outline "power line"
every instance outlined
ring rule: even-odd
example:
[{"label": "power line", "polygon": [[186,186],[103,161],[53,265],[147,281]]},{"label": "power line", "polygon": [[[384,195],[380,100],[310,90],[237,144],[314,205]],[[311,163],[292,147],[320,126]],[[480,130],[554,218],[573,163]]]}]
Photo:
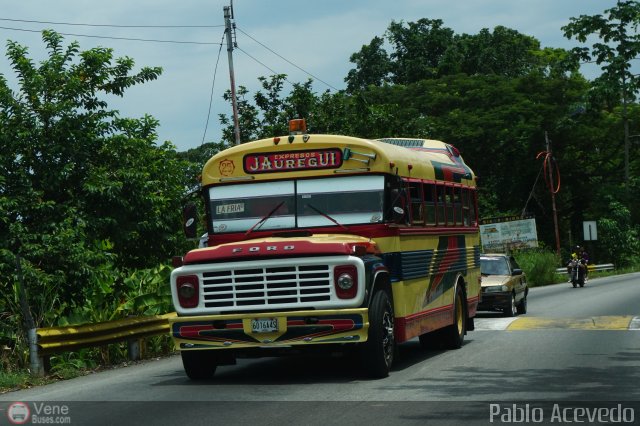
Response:
[{"label": "power line", "polygon": [[330,84],[315,76],[284,57],[273,50],[244,31],[240,28],[236,28],[241,32],[252,40],[271,52],[288,63],[297,68],[306,74],[312,77],[316,80],[324,84],[334,90],[339,92],[339,90]]},{"label": "power line", "polygon": [[[274,74],[280,74],[268,66],[251,55],[239,47],[234,48],[240,51],[256,62],[264,67],[270,71]],[[293,82],[292,84],[286,77],[283,79],[293,86]]]},{"label": "power line", "polygon": [[48,21],[28,20],[22,19],[0,18],[0,21],[20,22],[27,23],[49,24],[56,25],[82,26],[91,27],[102,27],[125,28],[213,28],[224,27],[224,25],[128,25],[106,24],[94,24],[80,23],[58,22]]},{"label": "power line", "polygon": [[[188,41],[166,40],[152,39],[132,38],[126,37],[104,36],[81,34],[69,33],[57,32],[58,34],[67,36],[106,39],[118,40],[135,41],[148,42],[163,43],[184,44],[207,45],[218,45],[219,43],[206,42]],[[15,31],[29,32],[36,33],[41,33],[43,30],[33,30],[17,28],[4,27],[0,26],[0,29]]]},{"label": "power line", "polygon": [[226,34],[226,29],[223,33],[222,39],[220,43],[220,46],[214,70],[212,86],[211,89],[209,106],[207,116],[205,127],[202,140],[201,145],[204,144],[205,139],[208,126],[212,107],[214,92],[215,83],[217,72],[218,64],[220,59],[223,42],[224,38]]}]

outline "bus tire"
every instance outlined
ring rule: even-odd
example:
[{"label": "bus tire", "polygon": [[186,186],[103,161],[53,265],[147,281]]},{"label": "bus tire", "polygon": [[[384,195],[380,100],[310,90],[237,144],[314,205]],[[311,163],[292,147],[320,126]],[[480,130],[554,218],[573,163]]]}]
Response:
[{"label": "bus tire", "polygon": [[367,375],[373,378],[383,378],[388,376],[395,356],[396,346],[394,331],[394,314],[392,302],[387,292],[383,290],[380,290],[375,293],[369,309],[369,327],[368,340],[363,345],[361,355],[361,360]]},{"label": "bus tire", "polygon": [[217,357],[213,350],[193,350],[191,351],[181,351],[181,356],[184,369],[187,376],[192,380],[205,380],[212,379],[217,367]]},{"label": "bus tire", "polygon": [[466,331],[466,301],[460,284],[456,286],[456,291],[454,299],[454,323],[441,330],[441,342],[444,348],[449,349],[459,349],[462,345]]}]

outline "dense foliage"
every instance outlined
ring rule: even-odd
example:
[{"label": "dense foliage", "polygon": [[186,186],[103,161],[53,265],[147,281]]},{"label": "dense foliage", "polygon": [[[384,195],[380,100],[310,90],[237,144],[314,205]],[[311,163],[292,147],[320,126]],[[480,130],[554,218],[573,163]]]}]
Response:
[{"label": "dense foliage", "polygon": [[[564,30],[567,37],[577,36],[581,43],[590,34],[623,44],[618,48],[607,48],[596,42],[591,55],[589,48],[577,47],[571,51],[541,47],[537,39],[507,28],[483,29],[477,35],[456,34],[440,20],[421,19],[416,22],[392,22],[384,35],[375,37],[350,57],[354,67],[346,76],[347,90],[335,93],[314,93],[310,82],[294,84],[289,92],[283,89],[286,75],[277,75],[260,79],[262,86],[250,100],[248,91],[241,86],[240,116],[242,141],[284,134],[288,118],[306,117],[311,133],[337,133],[369,138],[396,136],[441,139],[456,146],[479,177],[481,217],[531,214],[536,216],[539,237],[544,247],[556,247],[550,192],[541,173],[544,165],[536,156],[547,149],[547,138],[561,176],[556,200],[563,258],[575,244],[586,244],[595,261],[627,266],[637,255],[619,257],[616,253],[636,247],[622,241],[604,238],[596,242],[583,242],[583,220],[601,221],[603,229],[611,229],[612,222],[627,235],[636,235],[640,221],[640,162],[638,144],[626,144],[631,153],[625,156],[625,134],[638,137],[640,124],[628,118],[637,116],[640,110],[635,98],[637,77],[629,75],[629,62],[640,47],[637,37],[626,36],[639,21],[640,7],[637,2],[627,1],[606,12],[607,16],[575,18]],[[603,69],[602,77],[590,82],[579,73],[579,62],[593,56]],[[232,143],[232,125],[229,117],[221,116],[225,141]],[[622,207],[628,209],[629,220],[620,224]],[[629,174],[625,173],[625,158],[629,163]]]},{"label": "dense foliage", "polygon": [[105,99],[108,95],[122,96],[131,86],[158,78],[162,69],[145,67],[133,73],[134,63],[130,58],[114,58],[111,49],[97,48],[81,52],[76,42],[64,47],[61,35],[45,30],[43,37],[49,56],[37,66],[29,57],[27,48],[10,41],[7,45],[7,54],[19,87],[13,92],[4,76],[0,76],[0,261],[0,345],[15,342],[20,333],[17,263],[19,255],[30,308],[37,326],[54,325],[66,317],[85,321],[113,317],[124,302],[145,291],[125,280],[136,269],[155,268],[185,247],[180,235],[180,207],[185,190],[187,162],[179,160],[173,146],[168,143],[156,145],[156,120],[149,116],[136,119],[121,117],[117,111],[110,110]]},{"label": "dense foliage", "polygon": [[[599,241],[586,244],[594,261],[626,266],[640,259],[640,145],[636,144],[640,126],[634,119],[640,112],[636,99],[638,80],[629,63],[640,51],[640,40],[633,30],[640,21],[640,5],[634,1],[621,1],[603,15],[575,18],[562,31],[582,44],[594,36],[600,40],[591,47],[578,46],[571,51],[542,47],[537,39],[502,26],[472,34],[457,34],[438,19],[391,23],[384,34],[377,36],[350,57],[354,67],[345,77],[345,91],[315,93],[311,79],[285,88],[286,75],[260,77],[261,88],[252,94],[243,86],[238,91],[241,139],[245,141],[286,134],[289,118],[306,117],[310,133],[335,133],[371,138],[390,136],[442,139],[458,147],[479,178],[480,216],[535,214],[542,247],[555,247],[550,195],[541,174],[542,162],[535,159],[549,140],[562,177],[556,199],[563,250],[582,242],[582,220],[598,220]],[[128,118],[107,107],[108,96],[123,96],[130,87],[160,78],[161,68],[144,67],[135,72],[132,58],[115,58],[110,48],[95,48],[83,52],[75,41],[65,46],[61,36],[48,30],[42,35],[49,57],[36,65],[26,48],[10,41],[6,52],[19,88],[12,90],[4,75],[0,74],[0,331],[0,367],[7,365],[5,345],[14,350],[21,343],[20,282],[26,284],[28,304],[38,326],[106,320],[122,315],[163,313],[169,309],[166,260],[192,246],[181,235],[180,206],[198,187],[197,178],[207,158],[234,143],[231,117],[221,115],[222,139],[179,154],[170,143],[158,144],[154,117]],[[542,283],[559,259],[553,253],[536,253],[522,260]],[[602,67],[602,76],[590,82],[579,73],[580,60],[593,60]],[[19,280],[17,264],[22,266],[23,280]],[[24,350],[18,354],[18,363],[24,360]]]}]

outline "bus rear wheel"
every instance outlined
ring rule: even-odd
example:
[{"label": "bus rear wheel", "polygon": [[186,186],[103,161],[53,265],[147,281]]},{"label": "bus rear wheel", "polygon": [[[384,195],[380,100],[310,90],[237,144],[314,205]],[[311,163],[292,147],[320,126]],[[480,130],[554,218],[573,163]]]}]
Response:
[{"label": "bus rear wheel", "polygon": [[392,304],[389,296],[386,291],[380,290],[374,296],[369,311],[369,321],[370,325],[368,339],[362,348],[361,357],[366,373],[373,378],[383,378],[388,376],[395,356],[396,346],[394,330],[394,313]]},{"label": "bus rear wheel", "polygon": [[459,283],[456,287],[456,291],[454,299],[454,323],[438,331],[438,339],[441,347],[445,349],[458,349],[462,346],[466,332],[466,320],[465,297]]}]

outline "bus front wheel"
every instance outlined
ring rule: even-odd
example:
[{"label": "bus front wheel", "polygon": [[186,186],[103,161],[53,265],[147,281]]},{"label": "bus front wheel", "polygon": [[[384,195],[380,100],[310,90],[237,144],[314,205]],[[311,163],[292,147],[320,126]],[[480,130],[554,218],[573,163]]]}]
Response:
[{"label": "bus front wheel", "polygon": [[206,380],[212,378],[217,368],[217,355],[210,350],[193,350],[191,351],[181,351],[181,355],[184,369],[187,376],[192,380]]},{"label": "bus front wheel", "polygon": [[388,376],[395,356],[396,346],[394,331],[394,313],[391,299],[386,291],[380,290],[374,296],[369,311],[369,321],[370,325],[368,339],[362,348],[361,357],[363,364],[368,375],[374,378],[383,378]]}]

